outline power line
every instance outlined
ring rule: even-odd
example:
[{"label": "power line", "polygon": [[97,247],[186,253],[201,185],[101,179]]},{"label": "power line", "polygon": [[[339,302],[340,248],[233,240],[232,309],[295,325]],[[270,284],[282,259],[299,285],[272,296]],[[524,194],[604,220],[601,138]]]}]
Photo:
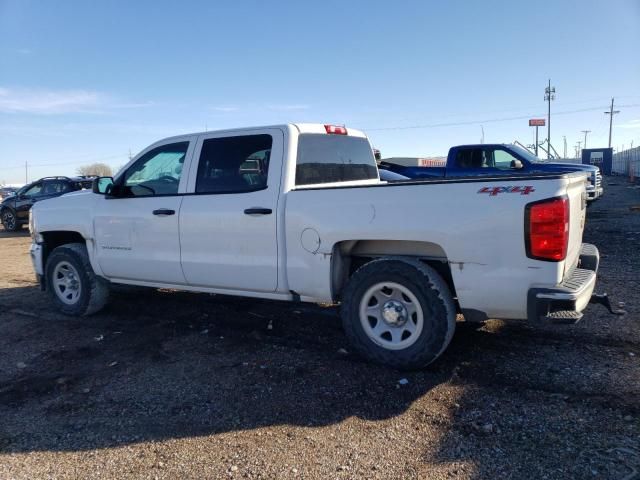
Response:
[{"label": "power line", "polygon": [[110,156],[91,159],[79,160],[71,162],[52,163],[34,164],[29,163],[25,161],[25,165],[17,165],[6,167],[2,167],[3,170],[27,168],[27,163],[28,163],[28,167],[38,167],[61,166],[65,166],[78,165],[88,163],[92,163],[119,158],[122,158],[127,156],[125,153],[120,155],[114,155]]},{"label": "power line", "polygon": [[[505,117],[473,120],[456,122],[438,123],[418,125],[382,127],[376,127],[372,128],[360,127],[362,130],[369,131],[384,131],[401,130],[420,129],[457,126],[472,125],[484,123],[490,123],[528,119],[537,116],[542,116],[541,112],[540,113],[532,114],[510,117]],[[603,106],[556,112],[554,115],[567,115],[577,113],[600,110]],[[640,106],[640,104],[632,104],[628,105],[621,105],[621,107],[635,108]]]}]

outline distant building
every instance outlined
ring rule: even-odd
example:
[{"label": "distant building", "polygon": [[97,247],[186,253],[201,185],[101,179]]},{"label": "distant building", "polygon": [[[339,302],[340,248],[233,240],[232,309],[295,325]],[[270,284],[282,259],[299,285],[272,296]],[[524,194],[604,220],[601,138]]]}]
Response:
[{"label": "distant building", "polygon": [[381,161],[409,167],[419,166],[422,167],[445,167],[446,165],[447,157],[395,157],[385,158]]}]

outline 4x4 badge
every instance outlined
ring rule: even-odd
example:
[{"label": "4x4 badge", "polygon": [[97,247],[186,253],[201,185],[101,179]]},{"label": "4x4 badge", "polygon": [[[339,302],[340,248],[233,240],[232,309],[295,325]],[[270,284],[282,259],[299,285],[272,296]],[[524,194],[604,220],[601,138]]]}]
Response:
[{"label": "4x4 badge", "polygon": [[535,191],[534,186],[499,186],[497,187],[484,187],[480,189],[477,193],[486,193],[490,196],[496,196],[500,193],[519,193],[522,195],[527,195]]}]

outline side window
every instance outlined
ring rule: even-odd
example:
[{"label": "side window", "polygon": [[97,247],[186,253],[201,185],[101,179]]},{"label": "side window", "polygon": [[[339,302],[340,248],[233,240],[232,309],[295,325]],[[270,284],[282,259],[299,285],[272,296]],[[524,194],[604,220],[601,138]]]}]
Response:
[{"label": "side window", "polygon": [[501,149],[497,149],[493,151],[494,160],[494,164],[495,168],[502,169],[510,169],[514,168],[514,162],[516,159],[513,155],[506,151]]},{"label": "side window", "polygon": [[485,150],[478,148],[464,148],[458,150],[455,159],[455,167],[461,169],[467,169],[482,168],[487,166],[487,160]]},{"label": "side window", "polygon": [[32,197],[40,195],[42,191],[42,183],[37,183],[26,190],[21,194],[27,197]]},{"label": "side window", "polygon": [[215,138],[204,140],[199,160],[196,184],[196,193],[238,193],[259,190],[267,188],[267,179],[272,143],[272,136],[265,134]]},{"label": "side window", "polygon": [[158,147],[148,152],[127,169],[119,183],[124,189],[126,195],[135,196],[169,195],[177,194],[183,166],[189,142],[179,142]]},{"label": "side window", "polygon": [[43,181],[42,194],[47,195],[60,194],[65,193],[71,190],[69,182],[60,180],[49,180],[44,182]]}]

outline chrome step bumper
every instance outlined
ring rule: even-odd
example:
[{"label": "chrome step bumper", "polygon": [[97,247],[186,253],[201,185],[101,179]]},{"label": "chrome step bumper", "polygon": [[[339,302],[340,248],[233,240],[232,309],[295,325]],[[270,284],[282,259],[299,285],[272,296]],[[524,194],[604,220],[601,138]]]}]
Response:
[{"label": "chrome step bumper", "polygon": [[531,288],[528,293],[527,317],[530,322],[548,321],[554,323],[575,323],[582,318],[582,313],[589,303],[595,287],[599,262],[599,253],[595,245],[583,244],[581,248],[578,266],[571,271],[560,284],[548,287],[544,286]]}]

